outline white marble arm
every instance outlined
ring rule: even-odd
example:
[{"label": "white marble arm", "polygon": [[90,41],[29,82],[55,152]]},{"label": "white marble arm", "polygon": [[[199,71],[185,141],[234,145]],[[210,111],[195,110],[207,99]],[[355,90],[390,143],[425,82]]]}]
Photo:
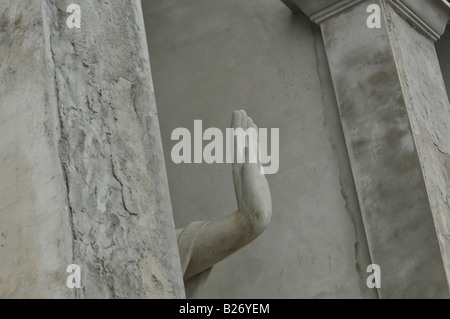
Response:
[{"label": "white marble arm", "polygon": [[[254,150],[250,150],[246,142],[245,163],[234,163],[232,167],[233,179],[238,208],[236,212],[227,216],[219,221],[206,222],[197,233],[190,260],[184,275],[185,281],[202,272],[230,255],[245,246],[262,233],[270,221],[272,208],[270,190],[266,179],[264,175],[260,173],[260,167],[259,156],[254,156],[258,159],[258,163],[249,163],[249,152]],[[234,111],[232,118],[232,127],[246,129],[250,127],[257,128],[250,117],[248,117],[245,111]],[[237,146],[235,142],[235,155]]]}]

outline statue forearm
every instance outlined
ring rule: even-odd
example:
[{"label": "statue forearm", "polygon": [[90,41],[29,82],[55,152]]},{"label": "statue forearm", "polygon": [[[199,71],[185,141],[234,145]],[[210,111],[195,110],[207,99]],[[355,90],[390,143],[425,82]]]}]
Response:
[{"label": "statue forearm", "polygon": [[[232,172],[238,211],[218,221],[210,222],[196,222],[191,224],[183,231],[179,231],[179,239],[180,253],[184,274],[184,281],[190,286],[189,278],[195,282],[199,279],[196,275],[203,278],[206,270],[248,244],[262,233],[270,221],[272,208],[270,190],[265,176],[261,174],[261,164],[254,148],[249,146],[251,137],[258,139],[256,134],[239,140],[245,142],[245,158],[243,162],[237,161],[233,163]],[[252,129],[256,133],[256,126],[244,111],[233,111],[232,127],[243,132]],[[250,162],[249,158],[256,158],[258,162]],[[239,154],[235,143],[234,154]]]},{"label": "statue forearm", "polygon": [[189,264],[184,275],[184,280],[187,280],[194,276],[211,267],[240,249],[247,245],[262,233],[268,224],[269,220],[262,221],[256,220],[249,220],[245,215],[238,211],[233,213],[218,221],[208,222],[200,229],[196,236],[195,247],[192,253]]}]

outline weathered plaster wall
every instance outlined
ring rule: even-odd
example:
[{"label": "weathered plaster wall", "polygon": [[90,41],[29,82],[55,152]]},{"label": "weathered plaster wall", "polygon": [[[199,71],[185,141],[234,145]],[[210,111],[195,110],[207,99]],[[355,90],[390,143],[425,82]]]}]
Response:
[{"label": "weathered plaster wall", "polygon": [[427,189],[428,197],[432,211],[438,239],[440,244],[443,262],[447,273],[447,288],[450,289],[450,158],[450,106],[434,44],[431,40],[411,28],[391,7],[387,7],[387,20],[389,24],[391,41],[397,61],[397,68],[402,79],[402,89],[405,96],[405,100]]},{"label": "weathered plaster wall", "polygon": [[[446,219],[438,219],[434,205],[444,205],[442,196],[437,204],[435,195],[446,187],[444,177],[436,175],[444,174],[440,159],[436,159],[436,172],[432,172],[433,160],[425,158],[438,154],[432,148],[434,138],[443,139],[449,135],[433,135],[420,128],[421,124],[430,129],[430,125],[438,125],[433,130],[445,132],[446,123],[437,119],[440,115],[446,119],[445,106],[442,98],[443,86],[432,42],[410,27],[403,19],[399,17],[385,1],[370,1],[357,6],[346,12],[329,20],[321,25],[341,116],[357,191],[364,220],[372,261],[382,267],[382,284],[379,297],[390,298],[448,297],[448,286],[439,243],[446,245],[442,234],[437,238],[436,229],[446,229]],[[382,4],[384,18],[380,29],[366,28],[366,10],[369,3]],[[432,111],[436,114],[426,114],[426,110]],[[444,188],[436,188],[440,183]]]},{"label": "weathered plaster wall", "polygon": [[280,127],[280,169],[278,173],[267,177],[272,191],[273,213],[272,222],[260,238],[244,249],[215,266],[201,297],[248,298],[314,298],[377,297],[376,292],[366,288],[366,268],[370,263],[358,205],[320,31],[305,18],[293,16],[281,1],[266,0],[230,1],[208,0],[143,0],[143,6],[166,162],[176,225],[182,227],[195,220],[220,218],[236,209],[230,165],[183,164],[174,165],[169,154],[174,143],[170,139],[172,130],[178,127],[186,127],[192,130],[194,119],[202,119],[204,128],[217,127],[223,130],[230,125],[232,109],[245,108],[260,127]]},{"label": "weathered plaster wall", "polygon": [[83,267],[83,288],[80,292],[80,297],[180,297],[184,295],[175,236],[154,97],[140,1],[102,2],[80,1],[83,17],[81,29],[70,29],[63,26],[68,15],[64,12],[70,1],[48,1],[44,5],[44,11],[49,24],[49,48],[53,65],[61,127],[60,154],[67,182],[68,198],[74,241],[74,262]]},{"label": "weathered plaster wall", "polygon": [[[143,20],[140,2],[131,0],[102,2],[83,0],[77,2],[81,8],[81,29],[68,29],[66,8],[72,1],[43,0],[39,1],[6,1],[1,4],[0,45],[1,89],[0,194],[0,297],[57,297],[112,298],[143,297],[147,298],[184,297],[184,292],[155,103]],[[71,262],[81,266],[82,289],[73,291],[66,288],[66,268]]]},{"label": "weathered plaster wall", "polygon": [[73,297],[73,292],[66,287],[66,268],[72,261],[72,237],[69,223],[65,184],[58,153],[58,123],[55,106],[52,102],[54,96],[48,85],[52,77],[46,63],[42,10],[40,1],[21,1],[5,0],[0,3],[0,168],[0,298],[32,298]]}]

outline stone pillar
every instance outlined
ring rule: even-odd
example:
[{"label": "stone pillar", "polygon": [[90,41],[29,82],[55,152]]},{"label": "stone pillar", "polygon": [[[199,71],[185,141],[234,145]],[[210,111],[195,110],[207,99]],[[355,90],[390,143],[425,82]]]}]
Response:
[{"label": "stone pillar", "polygon": [[0,2],[0,175],[0,298],[72,298],[74,293],[66,287],[66,267],[72,263],[72,231],[70,227],[65,184],[58,151],[58,120],[54,103],[54,98],[50,84],[53,78],[46,61],[42,8],[40,1],[17,1],[9,0]]},{"label": "stone pillar", "polygon": [[[1,3],[0,37],[1,99],[0,184],[0,254],[0,297],[161,298],[185,297],[170,201],[140,1],[131,0],[102,2],[86,0],[76,1],[81,8],[81,29],[68,29],[66,8],[73,1],[49,0],[20,2],[8,0]],[[74,291],[66,288],[66,267],[70,264],[81,265],[81,288]]]},{"label": "stone pillar", "polygon": [[[371,1],[352,0],[326,1],[286,0],[291,8],[303,11],[315,22],[320,24],[326,49],[342,121],[343,128],[367,236],[372,262],[380,265],[382,282],[378,293],[381,298],[439,297],[449,298],[450,263],[450,107],[433,42],[442,34],[449,17],[449,9],[443,2],[435,1]],[[371,4],[377,4],[381,10],[381,28],[370,29],[366,24],[368,16],[367,7]]]}]

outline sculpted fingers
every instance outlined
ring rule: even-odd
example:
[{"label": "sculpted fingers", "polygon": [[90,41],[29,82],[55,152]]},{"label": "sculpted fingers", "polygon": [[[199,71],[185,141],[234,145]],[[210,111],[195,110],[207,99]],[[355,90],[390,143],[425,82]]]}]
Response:
[{"label": "sculpted fingers", "polygon": [[241,126],[244,130],[244,132],[247,128],[247,114],[244,110],[240,110],[241,116]]},{"label": "sculpted fingers", "polygon": [[249,163],[255,164],[258,163],[258,135],[257,128],[253,121],[251,117],[248,117],[247,122],[248,131],[249,139],[248,144],[250,155],[249,159]]},{"label": "sculpted fingers", "polygon": [[[239,129],[241,126],[242,119],[242,115],[241,111],[235,110],[232,115],[232,128],[235,130]],[[238,144],[237,142],[236,144],[234,132],[233,134],[232,132],[230,138],[232,139],[233,151],[233,169],[236,170],[238,169],[238,163],[237,159],[238,155]]]},{"label": "sculpted fingers", "polygon": [[247,118],[247,128],[252,128],[254,124],[252,119],[249,115]]},{"label": "sculpted fingers", "polygon": [[241,127],[241,112],[236,110],[234,110],[232,116],[232,122],[231,127],[234,129]]},{"label": "sculpted fingers", "polygon": [[[258,150],[258,128],[253,121],[253,119],[247,114],[245,110],[240,110],[238,111],[234,111],[232,117],[232,127],[235,131],[236,136],[237,140],[234,144],[234,154],[235,164],[239,163],[244,164],[260,164]],[[237,129],[243,129],[237,131]]]}]

